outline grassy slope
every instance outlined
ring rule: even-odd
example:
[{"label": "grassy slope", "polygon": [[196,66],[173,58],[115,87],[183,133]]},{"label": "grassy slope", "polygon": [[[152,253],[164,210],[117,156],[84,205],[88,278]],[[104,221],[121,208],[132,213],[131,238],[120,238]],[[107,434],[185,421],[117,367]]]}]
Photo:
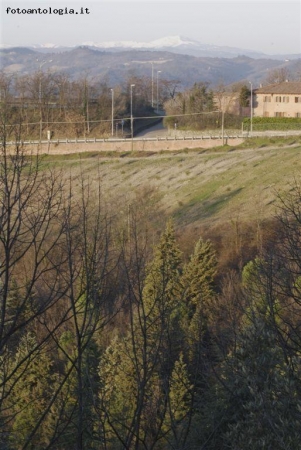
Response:
[{"label": "grassy slope", "polygon": [[161,195],[164,208],[167,214],[174,216],[179,226],[215,224],[233,219],[250,220],[267,218],[274,213],[277,192],[289,190],[294,178],[298,178],[301,166],[301,144],[291,139],[285,142],[277,140],[269,144],[252,141],[258,147],[250,148],[250,143],[239,149],[224,148],[207,151],[185,151],[176,153],[164,152],[160,154],[107,156],[91,154],[83,156],[73,155],[66,157],[46,157],[45,164],[63,166],[65,172],[77,178],[80,171],[96,181],[100,176],[103,193],[123,197],[122,204],[131,203],[131,195],[145,187],[155,188]]}]

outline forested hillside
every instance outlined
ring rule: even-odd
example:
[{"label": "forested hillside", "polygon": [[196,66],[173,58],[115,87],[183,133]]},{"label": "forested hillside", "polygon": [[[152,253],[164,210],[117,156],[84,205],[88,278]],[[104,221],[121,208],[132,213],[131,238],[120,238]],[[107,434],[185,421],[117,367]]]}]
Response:
[{"label": "forested hillside", "polygon": [[301,192],[298,178],[282,193],[276,193],[277,212],[262,221],[249,219],[242,234],[242,224],[233,218],[231,230],[226,235],[221,222],[219,228],[183,228],[178,217],[170,218],[159,191],[140,186],[129,202],[125,191],[112,198],[102,188],[103,175],[101,161],[94,165],[94,176],[84,162],[76,167],[75,177],[72,164],[56,164],[39,156],[25,157],[21,146],[9,155],[4,139],[0,159],[0,350],[0,447],[7,450],[32,449],[53,450],[180,449],[298,449],[300,440],[301,389],[300,328],[301,217],[300,212]]}]

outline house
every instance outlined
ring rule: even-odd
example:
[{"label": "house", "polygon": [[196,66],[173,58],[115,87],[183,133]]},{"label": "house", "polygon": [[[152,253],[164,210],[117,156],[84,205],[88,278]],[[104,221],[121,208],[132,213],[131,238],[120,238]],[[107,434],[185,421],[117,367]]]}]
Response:
[{"label": "house", "polygon": [[288,117],[295,118],[293,117],[301,118],[301,82],[294,82],[286,81],[281,83],[273,84],[262,87],[253,91],[253,115],[260,117]]}]

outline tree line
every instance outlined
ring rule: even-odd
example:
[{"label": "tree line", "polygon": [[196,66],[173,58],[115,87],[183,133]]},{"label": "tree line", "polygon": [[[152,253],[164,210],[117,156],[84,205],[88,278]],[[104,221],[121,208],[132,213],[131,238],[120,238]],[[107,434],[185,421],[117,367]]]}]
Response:
[{"label": "tree line", "polygon": [[134,75],[129,75],[122,85],[110,86],[106,80],[98,80],[86,74],[81,79],[72,79],[68,74],[40,70],[30,75],[0,73],[0,97],[1,109],[6,118],[7,134],[10,130],[9,125],[13,128],[11,133],[13,137],[15,124],[22,125],[22,136],[26,135],[28,139],[46,138],[48,129],[51,133],[53,138],[66,137],[66,133],[72,137],[91,137],[110,136],[112,131],[112,111],[113,113],[113,133],[120,136],[130,130],[131,103],[133,115],[137,117],[154,116],[158,101],[160,106],[166,99],[174,95],[179,82],[175,80],[160,80],[160,88],[157,95],[155,82],[149,77],[140,78]]},{"label": "tree line", "polygon": [[208,82],[195,83],[191,88],[180,91],[181,82],[177,80],[167,80],[161,77],[159,81],[150,77],[138,77],[133,74],[121,85],[111,87],[106,80],[99,81],[86,75],[79,79],[74,80],[67,74],[40,70],[31,75],[11,75],[1,72],[0,77],[1,109],[5,111],[8,133],[11,125],[11,137],[13,138],[16,123],[23,126],[22,135],[30,139],[47,138],[49,131],[52,138],[64,138],[67,134],[71,138],[96,137],[128,136],[131,126],[130,117],[132,111],[134,118],[134,130],[151,123],[150,117],[157,115],[163,109],[167,117],[163,120],[167,127],[172,128],[197,130],[212,129],[220,129],[223,120],[225,127],[240,129],[242,118],[245,114],[249,105],[250,89],[242,82],[229,87],[221,83],[213,89]]}]

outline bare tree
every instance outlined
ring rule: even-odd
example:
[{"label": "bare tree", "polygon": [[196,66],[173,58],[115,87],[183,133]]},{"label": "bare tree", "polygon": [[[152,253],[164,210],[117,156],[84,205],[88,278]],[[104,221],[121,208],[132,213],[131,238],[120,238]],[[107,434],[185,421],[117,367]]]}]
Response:
[{"label": "bare tree", "polygon": [[288,69],[284,67],[281,68],[272,70],[267,76],[265,79],[265,84],[269,84],[280,83],[285,82],[285,81],[290,79],[292,77],[291,76]]},{"label": "bare tree", "polygon": [[59,218],[62,204],[62,184],[60,176],[53,172],[41,171],[41,162],[39,156],[26,156],[21,146],[10,147],[6,146],[6,125],[3,123],[0,162],[0,300],[1,304],[0,327],[0,351],[1,357],[0,368],[1,378],[0,387],[1,391],[0,410],[5,411],[5,415],[2,419],[4,426],[12,421],[7,403],[15,385],[19,380],[30,358],[34,356],[48,338],[44,336],[38,339],[37,344],[24,353],[21,359],[16,361],[13,356],[23,337],[29,330],[33,330],[36,322],[44,316],[46,312],[56,304],[61,298],[60,286],[60,269],[63,263],[63,255],[57,254],[56,249],[62,237],[62,228],[59,222]]}]

